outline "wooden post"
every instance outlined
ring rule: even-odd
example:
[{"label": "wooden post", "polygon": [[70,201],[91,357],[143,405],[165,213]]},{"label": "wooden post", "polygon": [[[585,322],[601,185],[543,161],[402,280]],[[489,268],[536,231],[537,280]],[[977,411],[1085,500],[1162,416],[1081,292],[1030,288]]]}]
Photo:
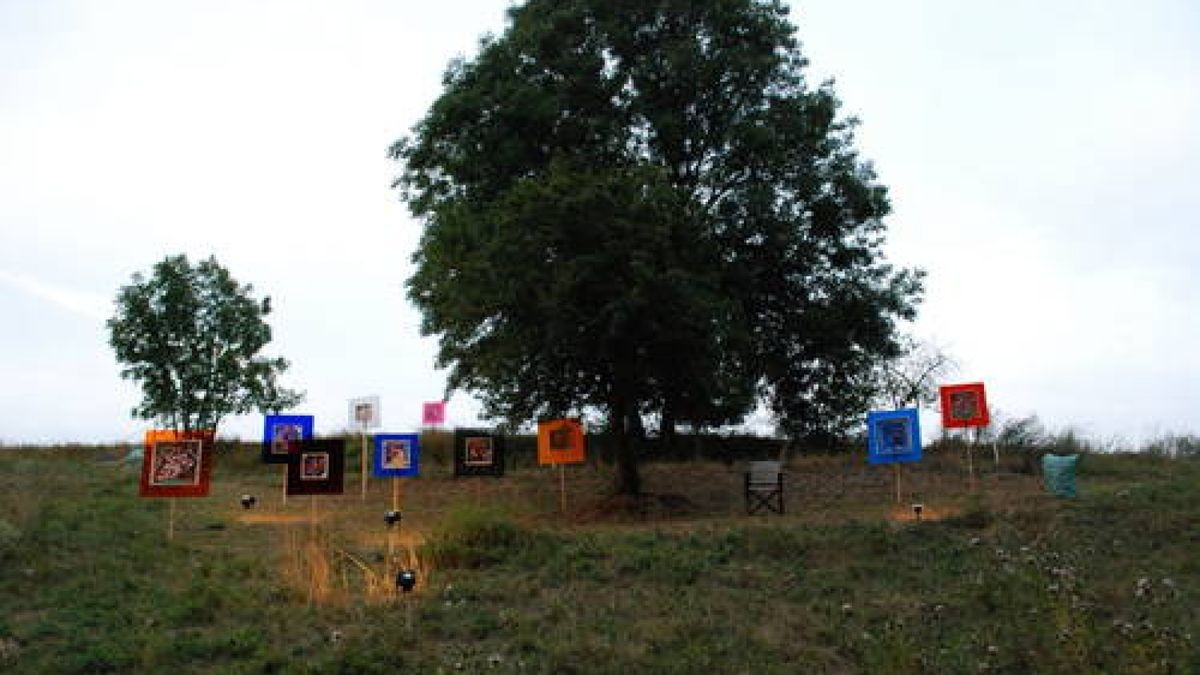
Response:
[{"label": "wooden post", "polygon": [[392,497],[392,509],[399,512],[400,494],[400,486],[399,481],[395,476],[392,479],[393,492]]},{"label": "wooden post", "polygon": [[560,463],[558,465],[560,476],[560,513],[565,516],[566,510],[565,474],[565,465]]},{"label": "wooden post", "polygon": [[282,470],[281,474],[282,482],[281,486],[282,494],[282,504],[285,505],[287,504],[287,471],[288,467],[285,463],[281,468]]},{"label": "wooden post", "polygon": [[902,499],[901,474],[902,468],[900,463],[893,463],[895,479],[896,499],[896,504],[902,504]]},{"label": "wooden post", "polygon": [[169,498],[169,511],[167,535],[167,540],[172,542],[174,531],[174,522],[175,518],[176,502],[176,498]]},{"label": "wooden post", "polygon": [[976,483],[973,465],[973,445],[968,442],[966,448],[968,462],[969,482],[969,490],[973,493],[976,489]]},{"label": "wooden post", "polygon": [[361,499],[365,502],[367,493],[367,475],[368,471],[367,450],[367,438],[364,430],[360,431],[361,443],[360,463],[361,473]]}]

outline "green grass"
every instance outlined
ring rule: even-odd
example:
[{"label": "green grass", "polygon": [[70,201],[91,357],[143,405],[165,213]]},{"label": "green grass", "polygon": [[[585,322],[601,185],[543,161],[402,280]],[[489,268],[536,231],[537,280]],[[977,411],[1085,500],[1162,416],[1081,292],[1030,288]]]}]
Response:
[{"label": "green grass", "polygon": [[[944,457],[913,474],[930,509],[947,517],[916,523],[889,518],[888,483],[818,495],[792,489],[787,517],[742,517],[736,476],[715,463],[647,467],[647,484],[658,493],[683,495],[696,505],[692,515],[596,518],[606,474],[583,467],[571,476],[581,519],[558,515],[555,475],[529,468],[483,484],[449,479],[434,469],[406,485],[403,533],[392,540],[380,517],[390,500],[389,484],[375,480],[365,503],[349,478],[346,496],[318,501],[318,525],[308,523],[312,501],[294,498],[281,504],[276,473],[256,463],[250,450],[219,458],[212,498],[178,502],[174,540],[166,542],[167,502],[136,498],[136,469],[105,461],[104,450],[0,450],[0,671],[19,673],[277,673],[510,672],[555,673],[1037,672],[1195,673],[1200,662],[1200,462],[1137,455],[1087,456],[1080,463],[1081,498],[1059,502],[1040,493],[1036,477],[984,476],[979,494],[967,495],[958,463]],[[396,598],[389,586],[398,559],[419,567],[419,592]],[[793,462],[792,473],[829,483],[844,464],[823,458]],[[254,512],[242,512],[235,499],[247,490],[263,502]]]}]

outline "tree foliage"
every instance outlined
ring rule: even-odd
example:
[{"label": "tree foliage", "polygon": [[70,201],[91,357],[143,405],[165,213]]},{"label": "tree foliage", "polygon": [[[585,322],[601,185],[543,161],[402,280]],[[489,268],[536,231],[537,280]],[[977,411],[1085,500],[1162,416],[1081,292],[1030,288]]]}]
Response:
[{"label": "tree foliage", "polygon": [[213,257],[192,266],[184,255],[170,256],[155,265],[149,279],[136,272],[130,284],[121,288],[116,297],[116,314],[107,322],[111,345],[122,368],[121,376],[141,384],[143,400],[132,412],[136,417],[158,420],[170,428],[183,430],[216,429],[223,416],[258,411],[277,411],[295,406],[304,396],[278,385],[277,376],[288,368],[287,360],[257,355],[271,340],[271,329],[264,319],[270,312],[270,299],[255,300],[251,285],[240,286]]},{"label": "tree foliage", "polygon": [[[831,85],[809,88],[803,76],[804,61],[782,2],[752,0],[699,0],[682,4],[660,0],[532,0],[511,10],[507,32],[484,41],[476,58],[452,63],[444,78],[444,90],[412,133],[391,148],[405,168],[397,182],[410,208],[426,224],[408,291],[423,315],[423,331],[439,337],[439,365],[451,368],[449,386],[480,394],[487,413],[519,423],[534,417],[588,409],[605,409],[614,430],[622,431],[628,416],[648,412],[705,426],[736,422],[763,399],[790,435],[842,430],[874,394],[868,374],[881,358],[896,354],[895,321],[912,317],[920,289],[920,273],[894,269],[881,259],[887,193],[852,147],[852,122],[841,119]],[[622,490],[636,489],[636,472],[623,465],[633,457],[623,448]]]}]

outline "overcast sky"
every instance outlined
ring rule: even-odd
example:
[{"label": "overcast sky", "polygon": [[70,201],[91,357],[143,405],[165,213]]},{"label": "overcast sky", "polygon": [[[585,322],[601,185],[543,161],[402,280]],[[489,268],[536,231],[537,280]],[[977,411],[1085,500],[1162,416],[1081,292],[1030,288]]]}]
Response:
[{"label": "overcast sky", "polygon": [[[440,398],[445,376],[433,368],[434,341],[419,337],[419,318],[402,291],[420,229],[389,185],[400,168],[385,157],[388,145],[407,132],[439,94],[441,74],[451,57],[473,55],[480,35],[504,29],[506,0],[440,2],[148,1],[0,0],[0,358],[0,442],[136,441],[147,423],[129,417],[139,390],[119,378],[104,329],[117,289],[167,255],[215,256],[238,278],[274,300],[272,353],[293,361],[284,382],[305,390],[320,433],[346,427],[348,398],[379,394],[385,429],[408,430],[420,423],[420,402]],[[814,83],[833,77],[847,114],[859,117],[858,146],[892,192],[889,255],[894,261],[928,270],[927,298],[912,333],[941,345],[963,365],[955,381],[985,381],[992,406],[1011,417],[1037,413],[1051,428],[1072,428],[1097,439],[1137,439],[1166,432],[1200,432],[1200,271],[1200,4],[1191,0],[1016,2],[795,0],[791,5]],[[448,408],[451,423],[473,423],[477,405],[459,393]],[[249,415],[223,424],[225,434],[257,437],[262,419]]]}]

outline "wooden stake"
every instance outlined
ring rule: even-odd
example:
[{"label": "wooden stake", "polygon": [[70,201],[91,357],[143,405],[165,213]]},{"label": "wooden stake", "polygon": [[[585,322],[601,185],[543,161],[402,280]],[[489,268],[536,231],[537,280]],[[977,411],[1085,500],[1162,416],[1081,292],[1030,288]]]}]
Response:
[{"label": "wooden stake", "polygon": [[317,504],[315,494],[310,497],[310,531],[315,540],[317,517]]},{"label": "wooden stake", "polygon": [[281,485],[282,495],[282,504],[285,505],[287,504],[287,471],[288,467],[285,463],[281,468],[282,469],[281,476],[282,481]]},{"label": "wooden stake", "polygon": [[565,473],[565,469],[564,465],[560,463],[558,465],[560,476],[560,513],[565,515],[566,511]]},{"label": "wooden stake", "polygon": [[968,461],[969,481],[969,490],[973,493],[976,489],[976,484],[973,466],[973,445],[968,444],[966,449]]},{"label": "wooden stake", "polygon": [[902,503],[901,474],[901,466],[898,462],[893,464],[894,469],[896,496],[896,503],[898,504]]},{"label": "wooden stake", "polygon": [[400,485],[399,481],[396,477],[392,477],[392,509],[399,512],[400,496]]},{"label": "wooden stake", "polygon": [[176,498],[169,498],[169,514],[168,521],[167,540],[172,542],[174,531],[174,522],[175,518],[176,502]]},{"label": "wooden stake", "polygon": [[364,430],[360,435],[362,443],[362,447],[360,455],[361,481],[361,499],[365,502],[367,493],[367,474],[368,470],[367,451],[367,438]]}]

